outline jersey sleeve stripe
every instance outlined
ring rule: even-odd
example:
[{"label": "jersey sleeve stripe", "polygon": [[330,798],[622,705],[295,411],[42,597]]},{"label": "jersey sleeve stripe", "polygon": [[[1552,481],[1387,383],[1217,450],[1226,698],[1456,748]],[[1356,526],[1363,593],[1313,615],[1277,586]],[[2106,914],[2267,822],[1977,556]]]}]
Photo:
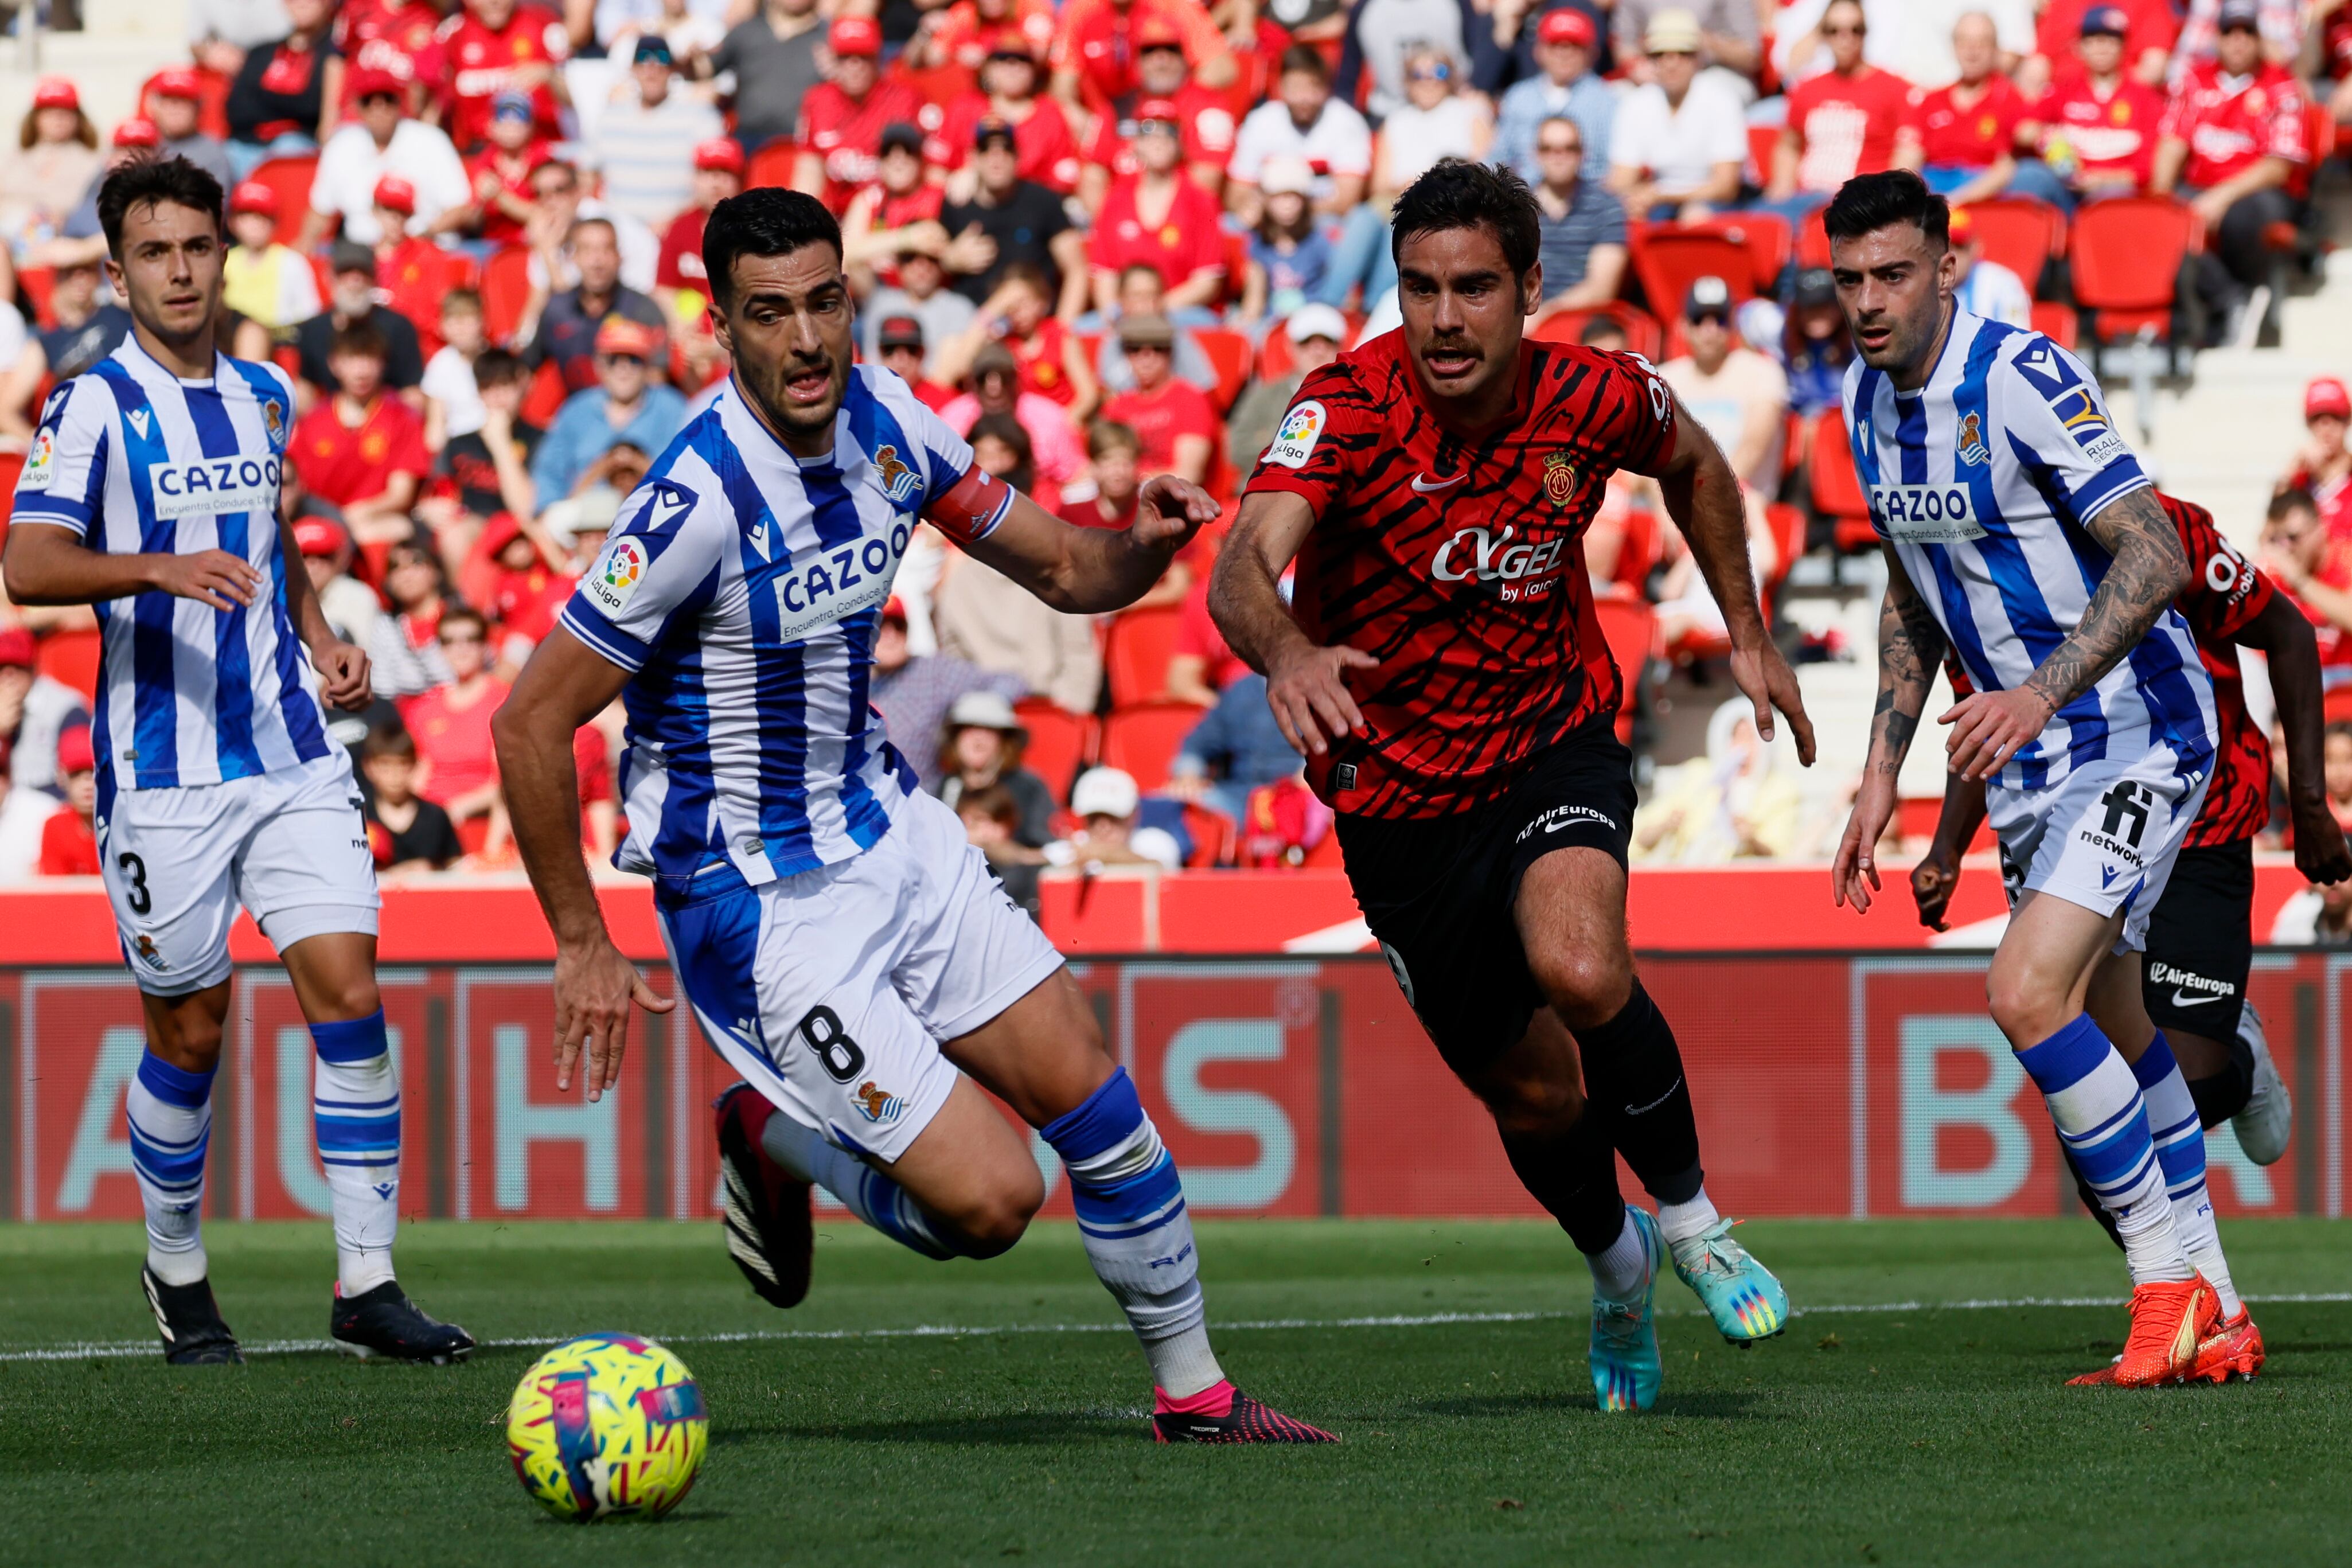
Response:
[{"label": "jersey sleeve stripe", "polygon": [[580,640],[614,665],[633,673],[642,668],[653,654],[651,647],[614,626],[602,613],[575,595],[560,613],[558,620]]}]

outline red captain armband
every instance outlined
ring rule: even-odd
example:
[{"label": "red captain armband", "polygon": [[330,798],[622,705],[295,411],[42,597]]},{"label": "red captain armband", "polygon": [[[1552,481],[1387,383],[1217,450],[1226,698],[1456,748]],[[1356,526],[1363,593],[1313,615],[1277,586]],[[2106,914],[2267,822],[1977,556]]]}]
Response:
[{"label": "red captain armband", "polygon": [[1011,487],[974,466],[956,483],[924,507],[921,516],[959,546],[968,546],[987,537],[999,525],[1009,510],[1015,493]]}]

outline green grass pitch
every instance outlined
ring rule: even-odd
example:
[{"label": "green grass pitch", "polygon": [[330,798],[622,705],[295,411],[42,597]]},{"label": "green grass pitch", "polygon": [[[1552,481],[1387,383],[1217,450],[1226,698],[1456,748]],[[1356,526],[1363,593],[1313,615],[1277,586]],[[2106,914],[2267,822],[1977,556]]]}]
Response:
[{"label": "green grass pitch", "polygon": [[[1658,1410],[1636,1418],[1597,1415],[1584,1369],[1585,1271],[1558,1231],[1537,1223],[1206,1223],[1200,1235],[1219,1352],[1242,1386],[1345,1436],[1336,1449],[1167,1449],[1147,1440],[1145,1367],[1066,1225],[1041,1226],[1009,1257],[985,1264],[928,1265],[844,1220],[824,1226],[812,1300],[788,1315],[759,1304],[725,1260],[716,1225],[411,1224],[402,1235],[403,1281],[424,1304],[495,1342],[456,1369],[358,1364],[310,1347],[324,1334],[332,1246],[324,1226],[215,1225],[208,1234],[223,1310],[250,1348],[290,1342],[238,1370],[167,1369],[156,1355],[137,1277],[136,1227],[0,1227],[0,1563],[52,1564],[807,1563],[1791,1563],[2340,1564],[2352,1560],[2352,1231],[2320,1221],[2241,1222],[2225,1232],[2271,1343],[2272,1367],[2255,1384],[2136,1393],[2061,1387],[2116,1348],[2119,1306],[2042,1304],[2120,1294],[2120,1259],[2087,1221],[1754,1224],[1741,1236],[1786,1278],[1801,1312],[1789,1334],[1747,1352],[1724,1345],[1675,1280],[1660,1286],[1667,1382]],[[700,1378],[713,1436],[700,1486],[670,1520],[579,1529],[545,1518],[515,1484],[502,1448],[503,1407],[537,1341],[618,1327],[664,1338]]]}]

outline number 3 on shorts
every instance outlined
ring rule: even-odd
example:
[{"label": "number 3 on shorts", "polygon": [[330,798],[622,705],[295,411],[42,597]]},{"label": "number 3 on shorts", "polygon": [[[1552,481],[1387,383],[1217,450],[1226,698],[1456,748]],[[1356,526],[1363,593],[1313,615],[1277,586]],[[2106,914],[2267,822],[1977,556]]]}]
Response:
[{"label": "number 3 on shorts", "polygon": [[797,1031],[815,1053],[820,1064],[831,1078],[845,1084],[854,1079],[865,1070],[866,1057],[856,1042],[846,1034],[837,1016],[829,1006],[819,1005],[812,1008],[796,1026]]},{"label": "number 3 on shorts", "polygon": [[146,884],[146,872],[142,858],[134,853],[125,852],[117,856],[118,867],[128,880],[126,901],[133,914],[143,916],[152,910],[152,894]]}]

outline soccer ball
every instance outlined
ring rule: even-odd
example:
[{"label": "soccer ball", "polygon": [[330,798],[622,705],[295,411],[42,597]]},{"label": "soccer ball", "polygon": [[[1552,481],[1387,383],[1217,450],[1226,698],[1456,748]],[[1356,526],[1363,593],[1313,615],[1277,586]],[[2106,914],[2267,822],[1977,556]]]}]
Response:
[{"label": "soccer ball", "polygon": [[682,1500],[694,1483],[706,1452],[708,1424],[699,1386],[678,1358],[654,1341],[623,1333],[596,1333],[572,1339],[548,1352],[524,1374],[510,1402],[507,1436],[515,1472],[527,1492],[561,1518],[583,1522],[619,1514],[660,1517]]}]

